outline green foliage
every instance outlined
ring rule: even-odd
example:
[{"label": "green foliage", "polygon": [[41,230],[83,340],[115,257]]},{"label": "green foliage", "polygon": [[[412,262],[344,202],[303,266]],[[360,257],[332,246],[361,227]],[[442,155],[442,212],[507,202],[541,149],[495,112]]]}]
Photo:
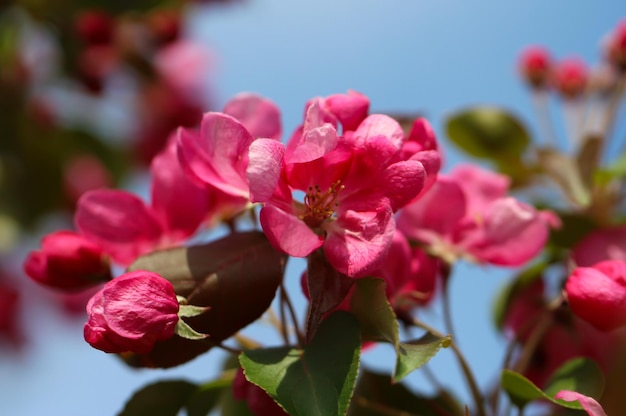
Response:
[{"label": "green foliage", "polygon": [[555,395],[562,390],[571,390],[598,399],[604,388],[604,375],[596,363],[591,360],[583,358],[577,358],[567,362],[555,371],[544,390],[539,389],[536,385],[522,375],[514,371],[506,369],[502,372],[501,381],[502,387],[507,393],[514,404],[521,408],[533,400],[545,399],[564,407],[574,409],[583,409],[578,401],[570,402],[554,399]]},{"label": "green foliage", "polygon": [[302,350],[288,347],[270,348],[246,351],[240,355],[240,362],[249,381],[261,387],[292,416],[345,415],[348,408],[358,373],[361,341],[358,323],[351,314],[341,311],[333,314],[321,323],[312,341]]},{"label": "green foliage", "polygon": [[450,337],[439,337],[429,333],[417,340],[401,344],[399,337],[399,326],[394,312],[386,297],[384,280],[372,278],[358,279],[351,301],[351,310],[359,320],[364,340],[379,342],[387,342],[393,345],[396,352],[396,363],[393,378],[394,382],[400,381],[413,371],[424,365],[443,347],[447,347],[451,341]]},{"label": "green foliage", "polygon": [[401,383],[392,383],[388,375],[380,374],[365,370],[360,375],[349,410],[348,415],[353,416],[375,416],[392,415],[447,416],[460,416],[465,414],[463,410],[455,398],[445,391],[440,391],[434,396],[417,395]]}]

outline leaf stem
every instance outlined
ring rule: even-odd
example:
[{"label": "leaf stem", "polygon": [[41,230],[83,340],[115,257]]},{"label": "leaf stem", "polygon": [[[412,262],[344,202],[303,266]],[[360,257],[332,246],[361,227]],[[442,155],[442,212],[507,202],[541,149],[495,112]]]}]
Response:
[{"label": "leaf stem", "polygon": [[[484,406],[484,399],[474,375],[465,357],[454,340],[452,339],[450,346],[459,363],[475,403],[479,416],[486,416],[486,412]],[[416,318],[414,318],[412,322],[414,325],[423,329],[438,337],[442,338],[446,336],[434,328]]]},{"label": "leaf stem", "polygon": [[451,264],[446,263],[442,266],[443,282],[443,297],[442,301],[443,305],[443,312],[444,326],[446,331],[455,339],[455,334],[451,310],[451,302],[449,286],[450,285],[451,269]]}]

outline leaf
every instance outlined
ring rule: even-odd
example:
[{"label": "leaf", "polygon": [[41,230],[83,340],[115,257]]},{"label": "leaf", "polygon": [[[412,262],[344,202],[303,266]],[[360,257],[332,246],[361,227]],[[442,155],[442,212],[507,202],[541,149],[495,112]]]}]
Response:
[{"label": "leaf", "polygon": [[463,409],[455,398],[445,391],[440,391],[434,396],[416,395],[401,383],[392,384],[388,375],[380,374],[365,370],[360,375],[349,410],[348,415],[353,416],[369,416],[400,415],[439,416],[443,415],[452,416],[460,416],[464,415]]},{"label": "leaf", "polygon": [[161,381],[147,386],[136,392],[126,404],[119,416],[176,416],[196,389],[198,387],[194,384],[183,380],[171,380],[169,381]]},{"label": "leaf", "polygon": [[428,362],[442,347],[447,348],[451,342],[451,336],[441,338],[430,333],[426,333],[423,337],[417,340],[398,344],[398,352],[393,379],[394,383],[400,381],[413,371],[419,368]]},{"label": "leaf", "polygon": [[324,316],[329,312],[333,311],[346,297],[353,285],[354,280],[337,271],[329,264],[324,255],[323,250],[319,249],[309,255],[308,259],[307,278],[307,284],[310,301],[310,305],[307,315],[307,340],[311,340]]},{"label": "leaf", "polygon": [[261,387],[292,416],[345,415],[352,395],[358,373],[361,342],[358,323],[353,316],[343,311],[334,313],[321,323],[312,341],[302,350],[287,347],[271,348],[246,351],[240,355],[240,362],[249,381]]},{"label": "leaf", "polygon": [[496,161],[519,160],[530,142],[530,138],[524,126],[516,117],[502,109],[496,107],[482,106],[472,108],[458,112],[449,117],[446,123],[447,135],[454,144],[472,156]]},{"label": "leaf", "polygon": [[591,198],[589,190],[583,182],[582,176],[577,164],[573,159],[553,149],[547,148],[542,149],[538,149],[537,154],[539,164],[545,174],[550,177],[561,190],[570,202],[579,207],[587,207],[591,202]]},{"label": "leaf", "polygon": [[399,326],[394,312],[386,297],[384,280],[375,278],[358,279],[351,301],[351,310],[359,320],[364,340],[378,342],[388,342],[392,344],[396,352],[396,363],[393,378],[394,382],[400,381],[410,373],[424,365],[443,347],[447,347],[451,340],[450,336],[441,338],[429,333],[418,340],[402,344],[399,339]]},{"label": "leaf", "polygon": [[203,334],[196,331],[185,322],[181,319],[179,319],[176,325],[175,330],[175,334],[183,338],[193,340],[202,340],[207,338],[210,336],[207,334]]},{"label": "leaf", "polygon": [[225,373],[221,378],[199,386],[197,388],[189,398],[185,406],[187,412],[187,416],[206,416],[215,406],[218,402],[222,394],[228,394],[232,395],[232,384],[234,375],[234,371],[229,373]]},{"label": "leaf", "polygon": [[591,188],[595,172],[597,171],[598,165],[601,159],[601,155],[603,143],[603,139],[601,137],[594,135],[588,135],[584,140],[576,156],[576,163],[580,172],[583,183],[587,188]]},{"label": "leaf", "polygon": [[[187,298],[189,304],[199,306],[209,306],[210,310],[198,316],[188,318],[187,323],[197,332],[208,334],[213,342],[221,342],[260,317],[266,311],[274,297],[283,276],[284,256],[273,248],[261,232],[253,231],[242,233],[234,233],[222,239],[203,245],[157,251],[141,257],[130,266],[129,270],[146,270],[158,273],[172,283],[177,295]],[[148,354],[128,354],[124,356],[126,362],[133,366],[167,368],[187,362],[210,348],[210,344],[186,340],[176,336],[168,340],[157,342],[153,351]]]},{"label": "leaf", "polygon": [[560,390],[571,390],[595,398],[599,398],[604,388],[604,377],[602,371],[594,361],[584,358],[577,358],[567,362],[554,372],[543,391],[521,374],[507,369],[503,370],[501,380],[502,387],[507,393],[512,401],[517,407],[522,408],[531,401],[543,398],[563,407],[580,410],[582,408],[579,402],[568,402],[553,398]]}]

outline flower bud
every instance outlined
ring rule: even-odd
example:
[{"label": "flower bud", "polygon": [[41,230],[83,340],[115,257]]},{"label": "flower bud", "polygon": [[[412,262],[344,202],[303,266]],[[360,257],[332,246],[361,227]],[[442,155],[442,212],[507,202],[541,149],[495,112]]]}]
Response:
[{"label": "flower bud", "polygon": [[66,290],[81,290],[97,284],[110,278],[110,271],[107,257],[100,247],[81,235],[71,231],[58,231],[45,236],[42,240],[42,248],[38,251],[31,251],[24,263],[24,270],[26,274],[38,283],[51,287]]},{"label": "flower bud", "polygon": [[552,63],[549,53],[545,48],[537,46],[526,48],[521,54],[519,60],[519,71],[526,82],[532,87],[537,89],[541,89],[548,86]]},{"label": "flower bud", "polygon": [[586,65],[582,60],[575,58],[571,58],[562,61],[557,65],[554,71],[553,78],[554,85],[557,91],[566,99],[575,99],[579,97],[583,94],[588,82],[588,71]]},{"label": "flower bud", "polygon": [[139,270],[127,273],[110,281],[97,293],[89,301],[86,308],[89,318],[84,327],[84,339],[93,347],[109,353],[133,352],[141,354],[149,353],[157,341],[166,340],[173,336],[179,319],[178,314],[179,306],[172,283],[154,272]]},{"label": "flower bud", "polygon": [[623,72],[626,71],[626,20],[622,20],[611,34],[608,40],[607,47],[607,55],[608,61],[612,64],[619,70]]},{"label": "flower bud", "polygon": [[104,12],[92,10],[90,11],[85,11],[78,16],[75,23],[77,34],[82,41],[89,45],[99,44],[97,45],[107,44],[111,42],[113,36],[114,22],[111,16]]},{"label": "flower bud", "polygon": [[579,317],[601,330],[608,331],[626,325],[626,262],[615,260],[607,260],[596,264],[591,267],[577,267],[568,278],[565,289],[571,310]]}]

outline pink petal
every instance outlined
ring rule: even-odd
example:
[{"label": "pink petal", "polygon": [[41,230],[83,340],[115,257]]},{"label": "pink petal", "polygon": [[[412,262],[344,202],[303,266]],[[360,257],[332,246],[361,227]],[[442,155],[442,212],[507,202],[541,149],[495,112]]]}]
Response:
[{"label": "pink petal", "polygon": [[183,171],[178,160],[175,141],[176,137],[172,136],[164,150],[153,159],[150,168],[152,176],[151,191],[152,209],[165,226],[167,235],[171,241],[180,241],[192,235],[206,218],[209,211],[209,197],[206,185],[201,187],[192,182]]},{"label": "pink petal", "polygon": [[461,220],[466,214],[466,198],[462,190],[456,182],[446,177],[440,176],[432,188],[416,201],[406,206],[401,210],[397,219],[397,225],[407,237],[428,243],[432,243],[435,236],[451,240]]},{"label": "pink petal", "polygon": [[510,183],[508,176],[495,173],[477,166],[468,164],[459,164],[451,171],[449,175],[452,179],[456,180],[463,189],[466,195],[468,203],[468,214],[472,216],[474,212],[479,213],[484,211],[488,205],[498,199],[506,196]]},{"label": "pink petal", "polygon": [[362,145],[375,137],[384,137],[392,144],[396,150],[400,150],[405,139],[404,132],[398,122],[389,116],[381,114],[374,114],[367,117],[354,132],[354,139],[357,146]]},{"label": "pink petal", "polygon": [[155,248],[160,242],[163,230],[161,225],[152,210],[137,196],[128,192],[120,190],[96,190],[85,193],[79,200],[74,219],[76,226],[82,235],[99,245],[117,262],[123,265],[129,264],[139,256]]},{"label": "pink petal", "polygon": [[267,205],[261,209],[260,216],[260,221],[263,229],[271,244],[276,248],[294,257],[305,257],[323,244],[323,238],[314,233],[305,223],[296,216],[286,212],[272,205]]},{"label": "pink petal", "polygon": [[247,176],[250,186],[250,200],[253,202],[266,202],[270,200],[278,184],[284,163],[284,146],[280,142],[270,139],[258,139],[251,144],[249,150],[249,164],[247,170]]},{"label": "pink petal", "polygon": [[626,325],[626,262],[613,260],[607,260],[590,267],[577,267],[568,278],[565,288],[570,306],[573,312],[578,316],[602,331],[608,331]]},{"label": "pink petal", "polygon": [[395,226],[392,212],[389,206],[383,204],[375,210],[364,212],[348,210],[341,213],[336,221],[323,224],[327,234],[324,250],[328,260],[335,269],[348,276],[357,278],[366,276],[382,267],[392,242]]},{"label": "pink petal", "polygon": [[603,260],[609,259],[622,260],[626,261],[626,226],[618,226],[618,227],[599,229],[593,231],[583,238],[572,250],[572,257],[577,266],[591,266]]},{"label": "pink petal", "polygon": [[357,129],[359,125],[368,115],[370,102],[368,98],[364,95],[354,91],[348,91],[348,94],[337,94],[329,96],[324,100],[327,107],[337,118],[341,122],[344,132],[349,131],[353,131]]},{"label": "pink petal", "polygon": [[518,201],[513,197],[499,199],[488,208],[483,217],[484,224],[482,230],[466,240],[463,244],[469,252],[479,260],[502,266],[518,266],[528,261],[537,255],[543,249],[548,237],[548,226],[534,208]]},{"label": "pink petal", "polygon": [[396,163],[388,167],[384,172],[381,183],[384,188],[384,194],[389,199],[393,211],[395,212],[407,204],[421,192],[425,184],[426,172],[423,165],[418,161],[410,160]]},{"label": "pink petal", "polygon": [[230,195],[248,197],[249,191],[245,175],[248,162],[248,148],[254,139],[241,123],[229,115],[218,113],[208,113],[203,116],[200,134],[192,134],[179,130],[178,141],[178,153],[182,164],[198,178]]},{"label": "pink petal", "polygon": [[312,161],[321,157],[336,148],[339,139],[336,129],[333,125],[324,121],[324,114],[320,106],[319,100],[316,100],[308,107],[305,122],[301,131],[293,135],[288,145],[286,156],[286,163],[302,163]]},{"label": "pink petal", "polygon": [[241,122],[254,138],[264,138],[279,139],[282,132],[280,110],[273,101],[258,95],[249,93],[242,93],[237,95],[227,102],[224,108],[223,112],[235,118]]},{"label": "pink petal", "polygon": [[569,402],[578,401],[583,408],[588,414],[590,416],[607,416],[602,407],[596,400],[592,398],[573,391],[565,390],[561,390],[555,395],[555,399],[563,400]]}]

